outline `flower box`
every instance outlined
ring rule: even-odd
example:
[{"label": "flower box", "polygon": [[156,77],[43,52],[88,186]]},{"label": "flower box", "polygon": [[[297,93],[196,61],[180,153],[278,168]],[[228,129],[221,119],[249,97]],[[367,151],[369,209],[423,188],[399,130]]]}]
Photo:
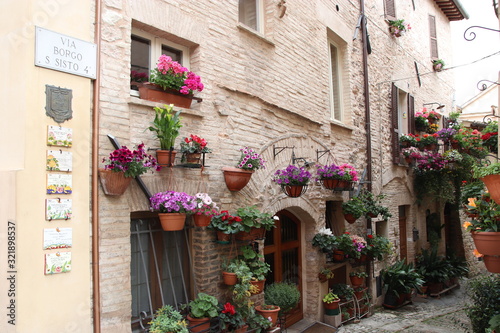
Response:
[{"label": "flower box", "polygon": [[192,103],[193,95],[184,95],[180,93],[176,92],[172,90],[168,91],[163,90],[158,86],[154,84],[150,83],[144,83],[143,85],[138,87],[139,91],[140,98],[142,99],[169,104],[173,104],[178,107],[185,108],[190,108]]}]

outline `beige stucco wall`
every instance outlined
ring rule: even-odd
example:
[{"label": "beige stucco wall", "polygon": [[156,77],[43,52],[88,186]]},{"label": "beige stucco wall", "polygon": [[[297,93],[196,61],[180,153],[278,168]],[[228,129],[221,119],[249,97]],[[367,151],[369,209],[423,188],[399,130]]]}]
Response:
[{"label": "beige stucco wall", "polygon": [[[0,38],[3,47],[2,58],[4,78],[9,78],[10,84],[2,86],[2,156],[0,200],[2,204],[0,233],[3,245],[7,228],[7,219],[16,223],[16,276],[15,299],[16,305],[15,326],[7,323],[6,308],[11,298],[7,298],[6,269],[6,256],[7,246],[2,247],[1,256],[3,269],[0,273],[0,296],[2,312],[0,332],[91,332],[91,290],[89,232],[90,226],[89,184],[91,85],[90,79],[34,66],[35,25],[93,43],[90,1],[76,2],[64,0],[44,1],[6,1],[2,5],[2,23]],[[45,115],[45,84],[71,89],[73,94],[72,105],[74,118],[60,125],[73,128],[73,148],[61,148],[73,153],[73,194],[60,197],[73,199],[73,218],[68,221],[45,221],[45,199],[50,198],[45,192],[47,171],[45,171],[46,149],[52,149],[46,145],[48,125],[57,125],[55,121]],[[73,231],[72,272],[44,276],[44,254],[57,251],[43,251],[43,228],[71,227]],[[3,140],[5,135],[11,140]]]}]

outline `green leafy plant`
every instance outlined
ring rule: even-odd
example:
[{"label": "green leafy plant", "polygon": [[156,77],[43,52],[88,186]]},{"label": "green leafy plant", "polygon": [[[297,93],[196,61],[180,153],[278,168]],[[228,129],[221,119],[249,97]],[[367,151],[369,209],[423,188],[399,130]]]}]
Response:
[{"label": "green leafy plant", "polygon": [[354,291],[352,287],[346,284],[340,283],[341,284],[336,284],[332,285],[332,287],[330,291],[331,292],[336,295],[340,298],[343,299],[348,300],[352,299],[354,295]]},{"label": "green leafy plant", "polygon": [[319,230],[319,232],[313,237],[312,241],[312,245],[321,249],[324,253],[330,252],[337,247],[336,239],[332,232],[329,228],[323,228]]},{"label": "green leafy plant", "polygon": [[344,214],[349,214],[353,215],[355,219],[357,219],[366,214],[366,208],[363,201],[360,197],[353,197],[347,201],[342,203],[342,209]]},{"label": "green leafy plant", "polygon": [[431,250],[423,249],[421,250],[421,254],[417,258],[417,267],[418,271],[422,276],[426,283],[441,283],[449,280],[450,276],[450,267],[448,263],[444,257],[437,254],[437,247],[433,247]]},{"label": "green leafy plant", "polygon": [[384,287],[384,288],[388,294],[392,294],[396,296],[403,294],[410,293],[412,289],[418,290],[423,285],[424,281],[419,273],[414,267],[413,263],[409,263],[407,264],[404,260],[400,260],[395,263],[387,268],[381,271],[381,275]]},{"label": "green leafy plant", "polygon": [[388,220],[393,215],[389,211],[388,207],[382,205],[382,201],[386,196],[382,194],[375,195],[371,192],[366,190],[362,190],[359,196],[364,205],[365,213],[367,217],[371,217],[381,215],[383,220]]},{"label": "green leafy plant", "polygon": [[500,174],[500,163],[492,163],[488,165],[476,165],[473,169],[473,174],[474,178],[479,179],[489,175],[495,175]]},{"label": "green leafy plant", "polygon": [[323,299],[321,300],[325,303],[329,304],[331,303],[340,301],[340,299],[337,295],[332,292],[332,289],[330,289],[328,293],[324,295]]},{"label": "green leafy plant", "polygon": [[343,251],[348,255],[353,253],[354,251],[354,245],[350,233],[346,232],[341,235],[335,237],[336,245],[336,249],[339,250]]},{"label": "green leafy plant", "polygon": [[198,293],[197,298],[196,298],[188,304],[190,311],[191,317],[196,318],[214,318],[218,316],[218,300],[213,296],[209,295],[205,293]]},{"label": "green leafy plant", "polygon": [[243,229],[240,223],[242,219],[238,216],[230,215],[228,211],[221,211],[220,214],[214,215],[211,219],[210,225],[207,227],[227,234],[234,234],[243,230]]},{"label": "green leafy plant", "polygon": [[353,276],[361,278],[364,278],[368,277],[367,273],[363,271],[351,271],[349,274],[349,276]]},{"label": "green leafy plant", "polygon": [[500,231],[500,206],[495,201],[490,199],[489,194],[485,193],[479,198],[471,198],[468,203],[466,210],[470,213],[474,213],[474,215],[468,215],[473,216],[471,220],[464,223],[464,228],[468,231],[493,232],[497,232]]},{"label": "green leafy plant", "polygon": [[174,333],[188,333],[187,324],[180,312],[176,310],[170,305],[165,305],[157,310],[150,323],[149,332],[154,333],[165,333],[169,332]]},{"label": "green leafy plant", "polygon": [[220,305],[219,313],[219,317],[221,325],[221,328],[230,332],[231,332],[245,325],[245,321],[243,319],[242,315],[234,305],[228,302],[223,305]]},{"label": "green leafy plant", "polygon": [[389,20],[388,23],[393,29],[392,28],[391,33],[395,36],[399,37],[403,33],[411,29],[410,23],[409,25],[407,22],[406,24],[404,19],[401,19],[397,20]]},{"label": "green leafy plant", "polygon": [[156,135],[160,142],[160,146],[162,150],[169,150],[173,149],[175,141],[179,134],[179,130],[182,126],[181,122],[180,111],[174,113],[173,104],[169,105],[164,105],[164,107],[154,107],[155,113],[155,118],[148,130],[156,133]]},{"label": "green leafy plant", "polygon": [[280,307],[279,315],[282,315],[286,313],[295,308],[300,300],[300,292],[296,284],[289,282],[275,282],[267,286],[266,285],[264,299],[266,304],[276,305]]},{"label": "green leafy plant", "polygon": [[319,273],[319,274],[323,275],[325,279],[330,279],[334,278],[335,274],[334,273],[331,269],[327,268],[322,268]]},{"label": "green leafy plant", "polygon": [[500,298],[500,275],[496,274],[492,274],[488,275],[483,275],[468,281],[466,288],[467,294],[470,298],[466,312],[472,324],[473,332],[476,333],[481,333],[490,327],[489,321],[495,316],[500,314],[500,302],[498,301]]},{"label": "green leafy plant", "polygon": [[254,280],[260,281],[264,280],[266,276],[271,270],[269,264],[265,262],[262,254],[258,253],[250,246],[244,246],[240,248],[242,255],[238,258],[242,258],[246,263],[250,270],[251,275]]},{"label": "green leafy plant", "polygon": [[383,260],[384,256],[389,254],[392,252],[393,246],[391,242],[386,237],[377,235],[367,235],[366,239],[367,241],[367,254],[378,260]]},{"label": "green leafy plant", "polygon": [[254,308],[252,306],[246,318],[246,321],[252,331],[252,332],[259,333],[264,332],[269,328],[270,328],[272,324],[273,323],[266,318],[265,318],[261,315],[255,312]]},{"label": "green leafy plant", "polygon": [[437,60],[432,60],[433,67],[435,71],[441,71],[443,70],[445,66],[445,62],[441,59],[435,59]]},{"label": "green leafy plant", "polygon": [[236,213],[241,219],[240,223],[244,232],[249,232],[251,228],[263,228],[267,230],[270,230],[275,227],[275,221],[279,218],[271,214],[262,212],[255,206],[246,206],[248,207],[238,208]]}]

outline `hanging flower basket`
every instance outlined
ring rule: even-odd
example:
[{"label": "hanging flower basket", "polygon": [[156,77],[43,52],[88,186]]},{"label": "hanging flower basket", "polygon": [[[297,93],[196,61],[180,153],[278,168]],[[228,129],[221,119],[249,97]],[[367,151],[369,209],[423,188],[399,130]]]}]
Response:
[{"label": "hanging flower basket", "polygon": [[299,197],[307,191],[308,187],[307,185],[282,185],[281,188],[284,193],[289,197],[290,197],[294,198]]},{"label": "hanging flower basket", "polygon": [[320,181],[325,189],[332,190],[333,190],[339,187],[338,186],[339,180],[337,179],[320,179]]},{"label": "hanging flower basket", "polygon": [[357,218],[352,214],[344,214],[344,218],[348,223],[352,224],[356,222]]},{"label": "hanging flower basket", "polygon": [[185,224],[186,214],[184,213],[159,213],[158,216],[160,220],[162,227],[164,231],[179,231],[184,229]]},{"label": "hanging flower basket", "polygon": [[103,190],[106,195],[114,196],[118,196],[123,195],[130,183],[133,177],[125,177],[123,172],[116,172],[111,170],[99,169],[99,174],[100,180]]},{"label": "hanging flower basket", "polygon": [[478,232],[472,231],[471,234],[475,245],[478,252],[484,255],[493,256],[500,256],[500,232]]},{"label": "hanging flower basket", "polygon": [[235,192],[239,191],[245,187],[250,180],[252,175],[254,171],[252,170],[246,170],[238,168],[232,167],[223,167],[222,170],[224,174],[224,179],[227,187],[230,191]]},{"label": "hanging flower basket", "polygon": [[488,271],[492,273],[500,273],[500,256],[496,256],[484,255],[483,257],[483,261]]},{"label": "hanging flower basket", "polygon": [[238,280],[236,273],[224,272],[222,272],[223,276],[223,282],[227,285],[231,286],[236,284]]},{"label": "hanging flower basket", "polygon": [[193,215],[193,218],[195,226],[200,227],[206,227],[210,224],[211,218],[211,216],[202,214],[197,214]]}]

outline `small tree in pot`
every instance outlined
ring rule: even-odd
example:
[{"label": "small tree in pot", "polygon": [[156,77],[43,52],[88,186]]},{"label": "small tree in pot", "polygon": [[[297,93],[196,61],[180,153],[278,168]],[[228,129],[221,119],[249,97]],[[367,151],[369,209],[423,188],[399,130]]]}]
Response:
[{"label": "small tree in pot", "polygon": [[150,127],[149,128],[150,131],[155,132],[157,137],[160,142],[160,150],[157,151],[157,158],[160,164],[170,166],[172,167],[176,152],[174,150],[175,139],[179,136],[179,129],[182,127],[180,115],[180,110],[174,113],[173,104],[169,105],[164,105],[164,107],[154,107],[155,113],[155,118]]},{"label": "small tree in pot", "polygon": [[269,285],[265,288],[265,293],[264,297],[266,304],[269,304],[279,306],[280,308],[279,317],[285,314],[296,307],[300,300],[300,293],[296,284],[289,282],[274,282],[273,284]]}]

